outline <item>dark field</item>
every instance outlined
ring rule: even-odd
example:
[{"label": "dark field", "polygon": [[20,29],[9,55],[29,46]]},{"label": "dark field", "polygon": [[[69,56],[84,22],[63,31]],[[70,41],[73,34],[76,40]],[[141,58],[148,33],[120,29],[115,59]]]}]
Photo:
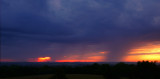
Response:
[{"label": "dark field", "polygon": [[[91,75],[77,74],[68,74],[67,77],[69,79],[104,79],[103,76],[99,75]],[[47,75],[42,75],[30,76],[20,77],[6,78],[0,78],[1,79],[48,79],[53,75],[51,74]]]},{"label": "dark field", "polygon": [[137,62],[137,64],[133,64],[119,63],[113,65],[107,64],[100,64],[96,63],[81,65],[72,66],[70,65],[49,65],[42,65],[38,66],[32,65],[1,65],[0,68],[0,79],[160,79],[160,75],[159,77],[160,71],[160,65],[156,63],[158,62],[140,61],[142,62]]}]

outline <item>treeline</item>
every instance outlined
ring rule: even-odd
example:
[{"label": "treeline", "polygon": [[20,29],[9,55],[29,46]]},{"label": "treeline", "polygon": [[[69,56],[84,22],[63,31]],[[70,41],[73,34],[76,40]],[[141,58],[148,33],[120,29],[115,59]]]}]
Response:
[{"label": "treeline", "polygon": [[101,64],[95,63],[91,65],[79,66],[71,67],[73,66],[46,66],[48,65],[42,66],[18,66],[14,65],[10,66],[0,66],[0,78],[11,77],[20,76],[33,75],[50,74],[57,74],[57,72],[68,74],[90,74],[99,75],[103,75],[105,79],[119,79],[123,77],[126,77],[130,79],[160,79],[160,65],[157,65],[156,62],[142,61],[141,62],[137,62],[137,64],[136,65],[132,64],[119,63],[115,65],[103,64]]}]

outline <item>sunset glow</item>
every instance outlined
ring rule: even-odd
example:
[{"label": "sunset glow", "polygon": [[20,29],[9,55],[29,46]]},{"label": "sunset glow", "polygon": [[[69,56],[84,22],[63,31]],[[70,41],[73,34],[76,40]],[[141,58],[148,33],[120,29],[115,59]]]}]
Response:
[{"label": "sunset glow", "polygon": [[156,53],[160,53],[160,44],[157,45],[149,44],[147,46],[139,47],[141,48],[130,50],[132,51],[128,54],[149,54]]},{"label": "sunset glow", "polygon": [[94,52],[96,53],[91,53],[81,54],[77,54],[73,55],[75,54],[67,55],[63,56],[63,58],[59,60],[55,60],[55,62],[103,62],[105,58],[106,54],[106,52],[96,52],[98,53]]},{"label": "sunset glow", "polygon": [[54,62],[97,62],[99,61],[93,60],[57,60]]},{"label": "sunset glow", "polygon": [[[68,0],[6,0],[1,0],[1,10],[2,12],[0,16],[1,18],[0,22],[2,30],[1,38],[1,58],[6,60],[2,60],[0,61],[21,62],[53,62],[57,61],[74,62],[94,62],[92,61],[101,62],[123,62],[147,60],[159,60],[160,54],[160,0]],[[7,60],[12,59],[14,60]]]},{"label": "sunset glow", "polygon": [[51,57],[39,57],[38,60],[38,62],[47,62],[51,61]]},{"label": "sunset glow", "polygon": [[155,54],[151,55],[144,55],[140,57],[141,60],[145,60],[154,61],[160,61],[160,54]]},{"label": "sunset glow", "polygon": [[154,61],[160,61],[160,46],[159,42],[155,44],[153,43],[148,44],[142,47],[140,47],[136,49],[131,50],[131,51],[128,56],[123,60],[125,61],[134,62],[143,60]]},{"label": "sunset glow", "polygon": [[100,52],[101,54],[105,54],[107,52]]}]

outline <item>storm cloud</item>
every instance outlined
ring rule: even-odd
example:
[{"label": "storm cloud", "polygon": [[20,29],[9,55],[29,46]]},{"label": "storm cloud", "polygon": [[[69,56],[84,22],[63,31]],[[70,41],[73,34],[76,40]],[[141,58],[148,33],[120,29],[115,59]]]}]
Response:
[{"label": "storm cloud", "polygon": [[103,61],[121,61],[122,58],[127,55],[130,50],[137,47],[149,42],[160,41],[160,1],[158,0],[1,0],[1,39],[2,45],[1,43],[2,58],[7,59],[15,59],[20,61],[24,61],[28,58],[32,58],[42,56],[50,56],[55,59],[61,59],[61,57],[67,54],[84,54],[94,52],[99,52],[106,51],[110,52],[106,55],[106,59]]}]

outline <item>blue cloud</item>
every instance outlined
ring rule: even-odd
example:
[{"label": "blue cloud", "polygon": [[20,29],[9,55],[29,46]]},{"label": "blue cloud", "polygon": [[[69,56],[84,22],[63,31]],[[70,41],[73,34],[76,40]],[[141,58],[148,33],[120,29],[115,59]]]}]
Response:
[{"label": "blue cloud", "polygon": [[[69,53],[74,53],[67,48],[73,46],[71,45],[75,45],[75,49],[80,51],[84,53],[88,53],[88,50],[94,50],[89,48],[85,50],[81,49],[81,45],[83,46],[92,45],[96,45],[97,51],[106,50],[111,52],[107,58],[111,61],[116,61],[120,59],[131,49],[135,47],[134,43],[139,43],[142,41],[147,41],[151,42],[156,41],[160,41],[160,12],[159,8],[160,2],[159,0],[119,0],[120,1],[114,0],[75,0],[31,0],[1,0],[1,7],[2,5],[1,12],[2,43],[3,57],[5,58],[7,57],[16,58],[21,56],[14,56],[17,54],[22,55],[24,54],[28,58],[32,55],[36,57],[39,51],[39,55],[48,55],[57,56],[57,58],[62,55]],[[52,45],[59,48],[51,50],[48,50],[47,47]],[[19,59],[24,59],[23,56]],[[102,47],[104,49],[98,49]],[[62,54],[60,56],[59,52]],[[34,48],[34,51],[31,49]],[[34,44],[33,46],[30,44]]]}]

